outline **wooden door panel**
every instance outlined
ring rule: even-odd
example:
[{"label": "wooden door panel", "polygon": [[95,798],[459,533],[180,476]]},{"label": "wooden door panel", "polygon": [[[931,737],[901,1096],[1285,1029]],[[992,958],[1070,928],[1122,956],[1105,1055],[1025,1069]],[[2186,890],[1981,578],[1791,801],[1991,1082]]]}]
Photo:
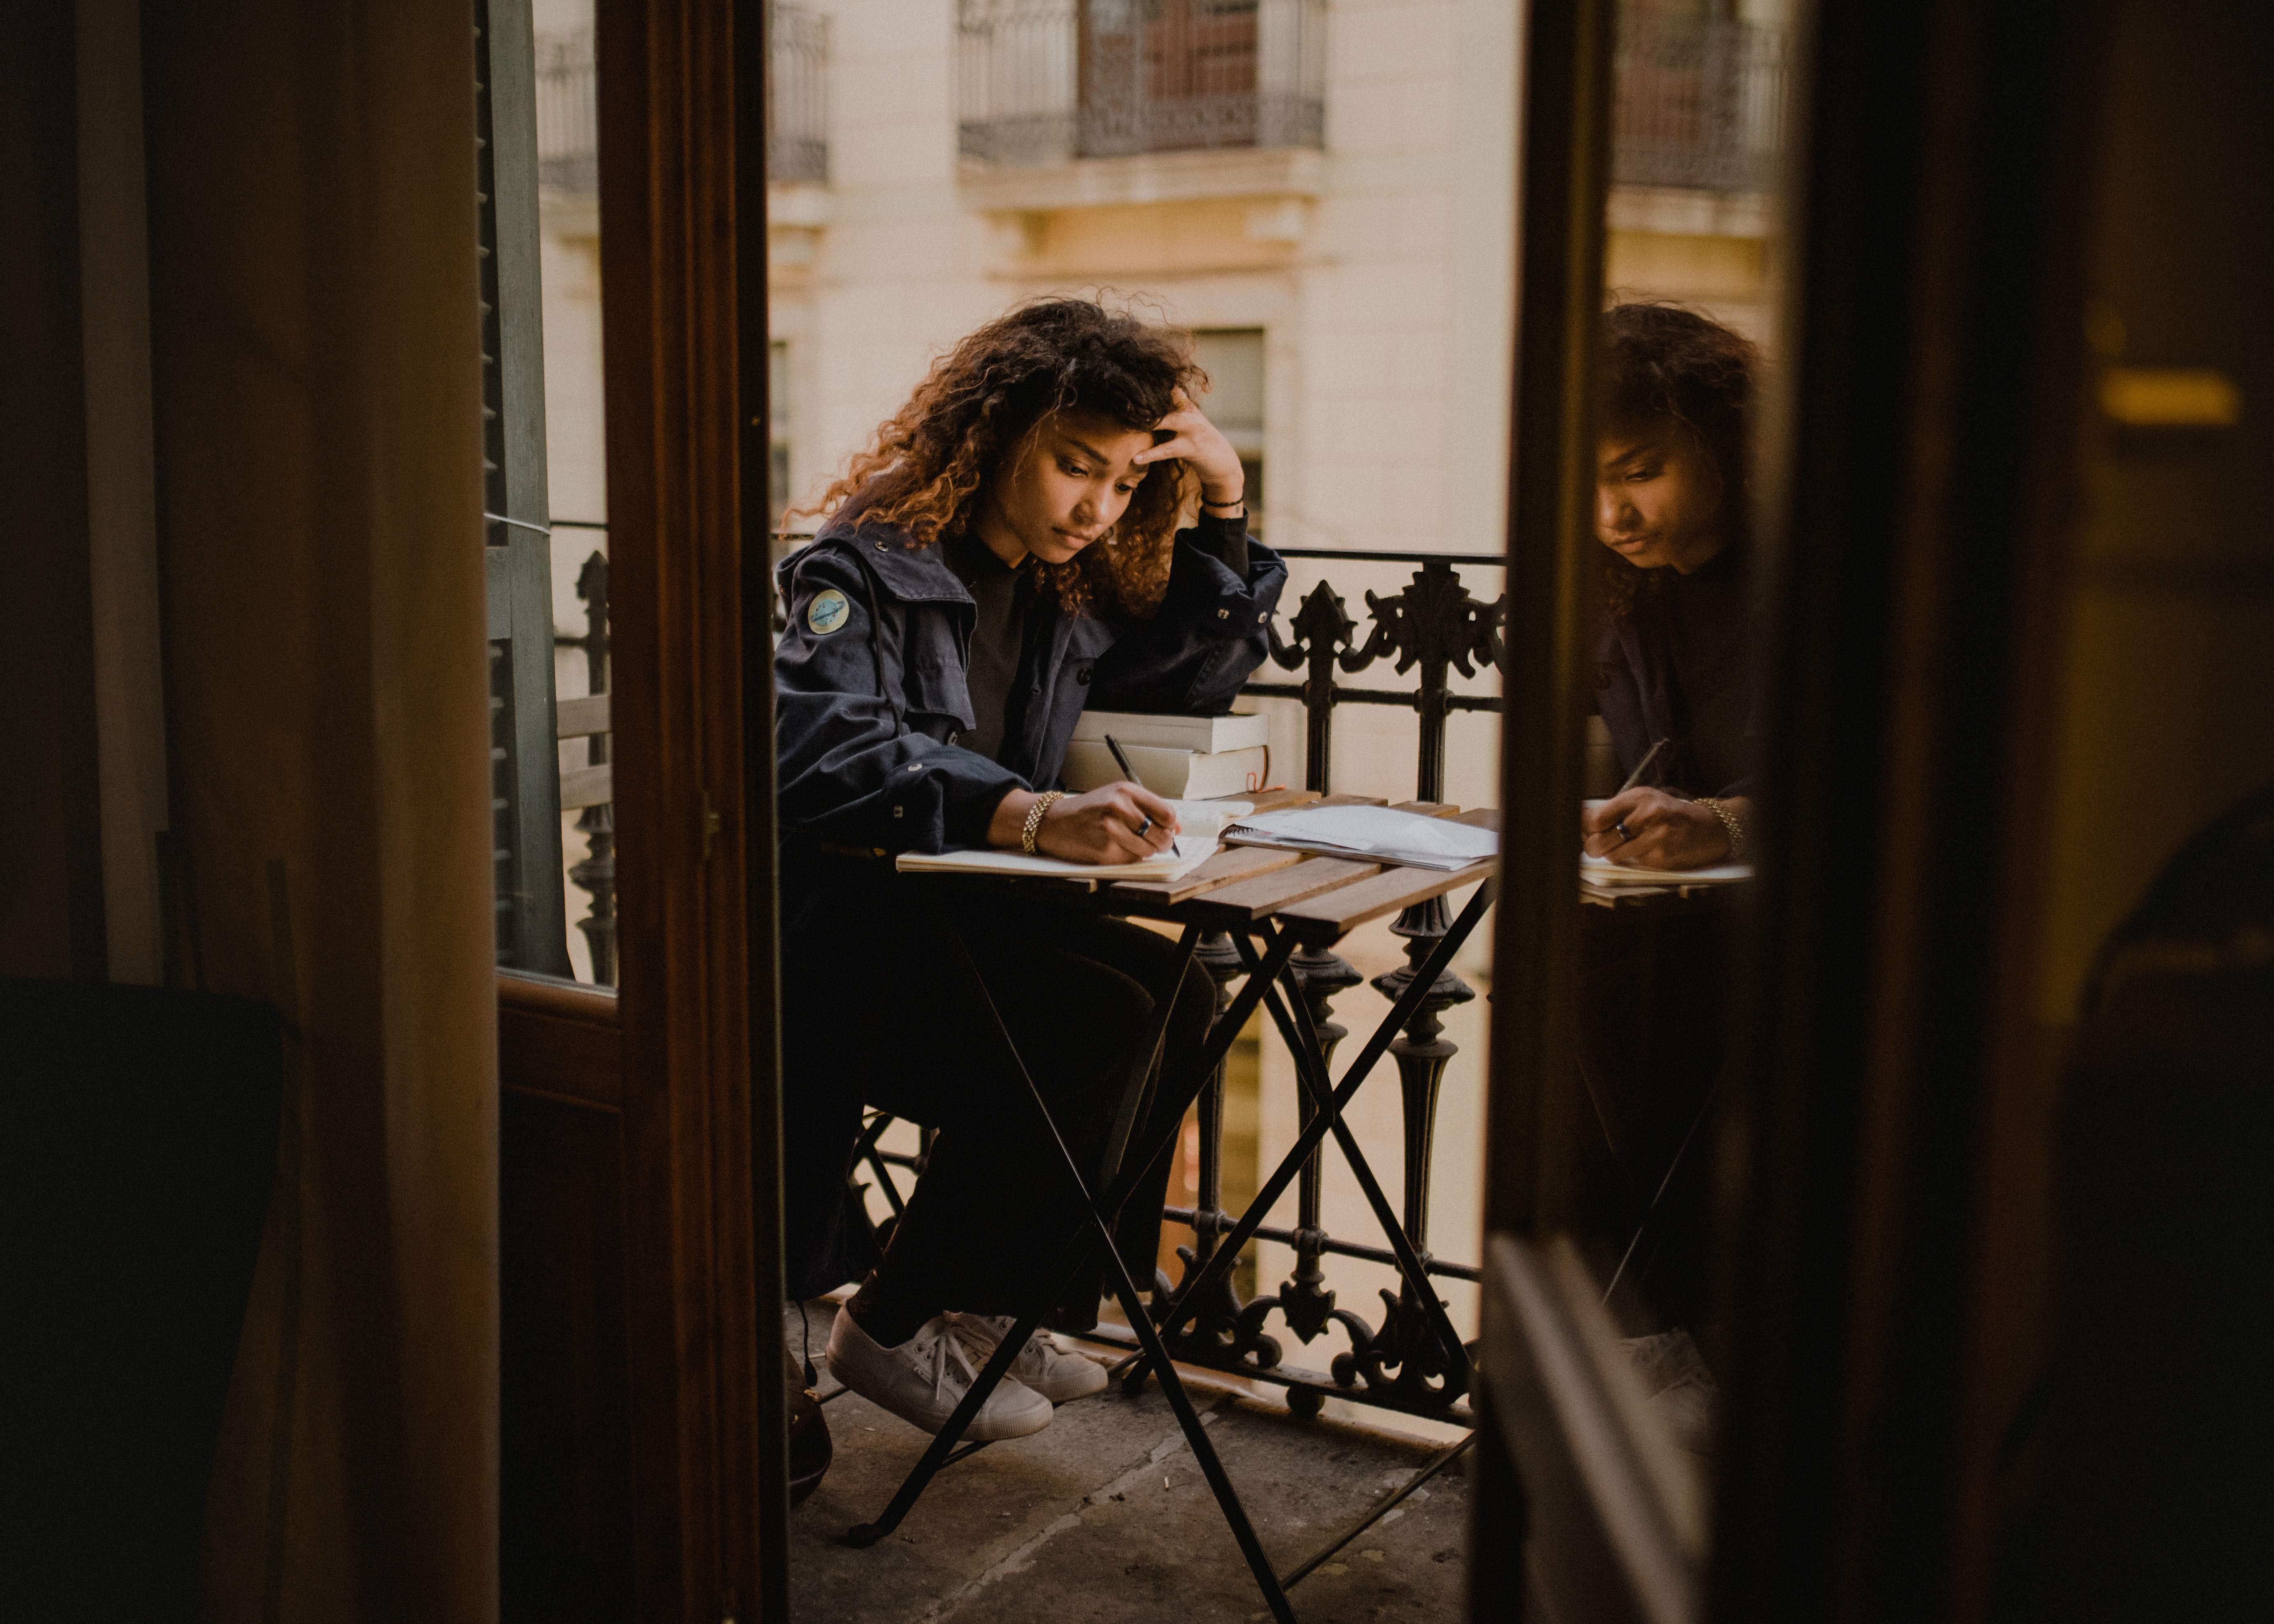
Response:
[{"label": "wooden door panel", "polygon": [[633,1352],[628,1313],[621,1043],[613,995],[504,976],[500,981],[501,1613],[506,1621],[611,1624],[636,1617],[630,1372]]}]

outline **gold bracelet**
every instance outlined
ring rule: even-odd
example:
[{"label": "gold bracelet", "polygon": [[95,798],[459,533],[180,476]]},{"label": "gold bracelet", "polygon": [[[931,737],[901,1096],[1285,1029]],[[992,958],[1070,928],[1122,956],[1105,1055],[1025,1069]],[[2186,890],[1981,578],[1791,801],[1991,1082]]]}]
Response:
[{"label": "gold bracelet", "polygon": [[1725,861],[1734,863],[1741,861],[1745,843],[1744,831],[1735,814],[1717,797],[1697,798],[1696,804],[1706,806],[1713,811],[1727,831],[1729,840],[1729,849]]},{"label": "gold bracelet", "polygon": [[1027,854],[1035,854],[1037,851],[1037,837],[1043,822],[1050,806],[1065,796],[1062,792],[1052,791],[1040,793],[1031,805],[1024,821],[1021,834],[1021,851]]}]

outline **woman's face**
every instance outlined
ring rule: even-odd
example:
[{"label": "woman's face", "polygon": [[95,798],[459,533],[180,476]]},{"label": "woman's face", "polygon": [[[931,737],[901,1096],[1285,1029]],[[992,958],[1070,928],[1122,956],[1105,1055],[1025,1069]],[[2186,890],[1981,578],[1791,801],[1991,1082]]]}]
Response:
[{"label": "woman's face", "polygon": [[997,477],[986,497],[978,527],[982,539],[1007,563],[1018,563],[1026,553],[1054,565],[1069,561],[1118,523],[1148,469],[1133,464],[1134,456],[1155,444],[1152,433],[1126,429],[1100,414],[1077,410],[1046,417],[1026,440],[1021,454]]},{"label": "woman's face", "polygon": [[1662,422],[1612,428],[1600,441],[1596,517],[1597,538],[1637,567],[1646,569],[1670,567],[1683,574],[1691,573],[1719,553],[1728,542],[1723,484],[1716,466],[1694,435],[1678,423]]}]

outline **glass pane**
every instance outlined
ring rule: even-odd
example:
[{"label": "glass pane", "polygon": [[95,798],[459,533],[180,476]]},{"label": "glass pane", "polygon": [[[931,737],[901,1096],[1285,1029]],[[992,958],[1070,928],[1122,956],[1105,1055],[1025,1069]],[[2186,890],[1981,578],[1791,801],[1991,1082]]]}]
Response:
[{"label": "glass pane", "polygon": [[532,8],[538,158],[538,223],[544,339],[546,449],[551,534],[546,571],[553,646],[553,672],[559,701],[553,763],[561,788],[560,834],[570,971],[577,980],[614,984],[614,816],[606,696],[609,688],[607,513],[603,404],[597,107],[591,0],[536,0]]},{"label": "glass pane", "polygon": [[1701,1503],[1716,1439],[1724,1353],[1715,1292],[1731,1087],[1727,1082],[1760,819],[1762,619],[1772,563],[1751,541],[1754,433],[1779,349],[1784,201],[1778,193],[1791,7],[1628,1],[1619,15],[1596,441],[1598,459],[1583,690],[1591,692],[1577,947],[1577,1140],[1552,1153],[1568,1158],[1571,1229],[1675,1461],[1687,1464],[1687,1502]]},{"label": "glass pane", "polygon": [[484,517],[489,613],[496,952],[500,966],[552,974],[568,974],[559,826],[561,788],[556,773],[544,337],[538,221],[540,159],[536,61],[526,7],[485,0],[476,10],[474,76],[478,99],[478,215],[481,252],[485,457]]}]

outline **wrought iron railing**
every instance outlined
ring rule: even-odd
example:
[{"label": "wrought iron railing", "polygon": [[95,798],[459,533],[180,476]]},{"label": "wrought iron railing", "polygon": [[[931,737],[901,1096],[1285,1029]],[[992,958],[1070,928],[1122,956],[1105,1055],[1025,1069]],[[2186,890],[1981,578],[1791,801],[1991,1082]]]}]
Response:
[{"label": "wrought iron railing", "polygon": [[[1305,787],[1331,792],[1334,711],[1346,704],[1404,707],[1416,712],[1415,800],[1444,799],[1448,722],[1456,712],[1499,712],[1499,694],[1455,687],[1455,678],[1491,680],[1502,668],[1506,598],[1479,599],[1464,575],[1505,568],[1501,555],[1279,548],[1279,556],[1300,565],[1413,566],[1410,579],[1395,592],[1367,591],[1364,631],[1331,582],[1321,578],[1269,625],[1270,665],[1301,679],[1251,680],[1246,695],[1299,703],[1306,714]],[[1452,1369],[1409,1283],[1387,1293],[1378,1323],[1337,1304],[1321,1265],[1329,1255],[1395,1267],[1389,1247],[1331,1236],[1323,1224],[1323,1151],[1304,1167],[1298,1184],[1296,1225],[1259,1227],[1254,1237],[1293,1250],[1293,1270],[1276,1291],[1243,1300],[1228,1275],[1171,1344],[1177,1357],[1284,1386],[1291,1410],[1310,1416],[1329,1395],[1457,1422],[1468,1420],[1466,1368]],[[1459,1048],[1443,1035],[1442,1014],[1476,996],[1465,980],[1449,971],[1439,976],[1389,1049],[1398,1071],[1403,1127],[1402,1224],[1432,1277],[1476,1282],[1477,1265],[1432,1257],[1428,1244],[1435,1127],[1442,1082]],[[1156,1279],[1156,1310],[1205,1267],[1239,1215],[1224,1209],[1226,1077],[1221,1068],[1199,1096],[1195,1205],[1164,1207],[1164,1220],[1192,1230],[1180,1282]],[[611,808],[586,808],[592,854],[570,875],[594,899],[585,929],[598,980],[613,981],[614,899]],[[1303,950],[1290,964],[1329,1061],[1348,1030],[1333,1019],[1332,1003],[1364,978],[1332,951]],[[1395,1005],[1449,928],[1448,902],[1442,897],[1404,910],[1390,927],[1404,942],[1407,964],[1372,980],[1373,989]],[[872,1117],[856,1149],[892,1215],[904,1205],[893,1172],[922,1174],[929,1133],[914,1152],[886,1149],[880,1141],[891,1118]],[[578,583],[589,615],[586,635],[561,639],[586,648],[594,694],[606,688],[606,562],[596,551]],[[1219,933],[1202,939],[1198,959],[1217,985],[1220,1016],[1244,967],[1231,938]],[[1320,1371],[1289,1364],[1273,1321],[1306,1346],[1338,1326],[1350,1343]],[[1412,687],[1344,682],[1387,661],[1394,676],[1413,673]]]},{"label": "wrought iron railing", "polygon": [[1323,0],[960,0],[957,36],[960,154],[976,162],[1008,167],[1049,165],[1080,159],[1209,148],[1321,147],[1324,129],[1325,12]]},{"label": "wrought iron railing", "polygon": [[[1447,723],[1455,711],[1500,711],[1498,694],[1456,690],[1452,678],[1490,676],[1501,670],[1505,596],[1484,602],[1469,591],[1462,572],[1503,568],[1501,556],[1286,548],[1279,555],[1290,560],[1419,567],[1396,593],[1366,592],[1368,624],[1362,635],[1340,592],[1322,579],[1269,625],[1270,662],[1283,671],[1304,673],[1301,681],[1253,680],[1246,695],[1300,702],[1306,712],[1305,786],[1331,791],[1333,711],[1347,703],[1403,706],[1417,712],[1416,800],[1443,800]],[[1395,1267],[1390,1248],[1332,1237],[1323,1224],[1323,1151],[1300,1171],[1295,1227],[1259,1227],[1254,1237],[1293,1250],[1294,1267],[1278,1290],[1242,1301],[1228,1275],[1170,1344],[1177,1358],[1281,1385],[1296,1413],[1314,1416],[1329,1395],[1457,1422],[1468,1420],[1466,1368],[1452,1369],[1409,1283],[1384,1294],[1378,1323],[1337,1304],[1321,1264],[1330,1255]],[[1430,1256],[1428,1237],[1437,1104],[1446,1071],[1459,1048],[1443,1036],[1442,1014],[1476,996],[1465,981],[1449,971],[1440,976],[1389,1049],[1399,1074],[1404,1140],[1402,1223],[1430,1276],[1475,1282],[1478,1266]],[[1184,1281],[1195,1279],[1239,1216],[1223,1208],[1226,1079],[1221,1068],[1199,1096],[1196,1205],[1164,1207],[1164,1220],[1192,1229],[1192,1244],[1178,1247],[1181,1280],[1156,1279],[1155,1311],[1162,1312]],[[1332,951],[1304,950],[1291,963],[1329,1062],[1348,1029],[1332,1019],[1332,1002],[1364,978]],[[1395,1004],[1450,925],[1442,897],[1405,910],[1390,928],[1405,940],[1408,964],[1374,979],[1373,989]],[[888,1119],[872,1119],[859,1151],[894,1215],[903,1202],[890,1169],[922,1173],[924,1152],[888,1152],[879,1141]],[[1217,985],[1220,1017],[1245,966],[1228,934],[1204,936],[1197,957]],[[1273,1321],[1306,1346],[1338,1326],[1350,1343],[1320,1371],[1289,1364]],[[1385,660],[1397,675],[1418,671],[1412,687],[1351,686],[1340,682]]]},{"label": "wrought iron railing", "polygon": [[[590,907],[577,925],[586,940],[594,983],[611,987],[616,983],[616,891],[610,731],[604,714],[579,726],[561,728],[563,742],[580,737],[586,741],[586,768],[563,771],[563,808],[579,811],[576,827],[587,838],[587,854],[568,870],[568,879],[588,895]],[[586,628],[582,635],[555,632],[555,646],[581,648],[586,658],[587,696],[604,699],[609,690],[609,564],[606,551],[595,548],[581,568],[575,590],[586,612]],[[605,525],[555,520],[554,528],[592,530],[605,534]],[[557,707],[565,719],[583,701],[564,701]]]},{"label": "wrought iron railing", "polygon": [[1615,72],[1613,178],[1615,184],[1758,193],[1771,188],[1782,141],[1788,84],[1786,33],[1779,28],[1721,19],[1679,16],[1631,4],[1621,7]]},{"label": "wrought iron railing", "polygon": [[827,181],[826,78],[826,17],[810,9],[778,1],[770,6],[768,179],[777,183],[821,185]]}]

